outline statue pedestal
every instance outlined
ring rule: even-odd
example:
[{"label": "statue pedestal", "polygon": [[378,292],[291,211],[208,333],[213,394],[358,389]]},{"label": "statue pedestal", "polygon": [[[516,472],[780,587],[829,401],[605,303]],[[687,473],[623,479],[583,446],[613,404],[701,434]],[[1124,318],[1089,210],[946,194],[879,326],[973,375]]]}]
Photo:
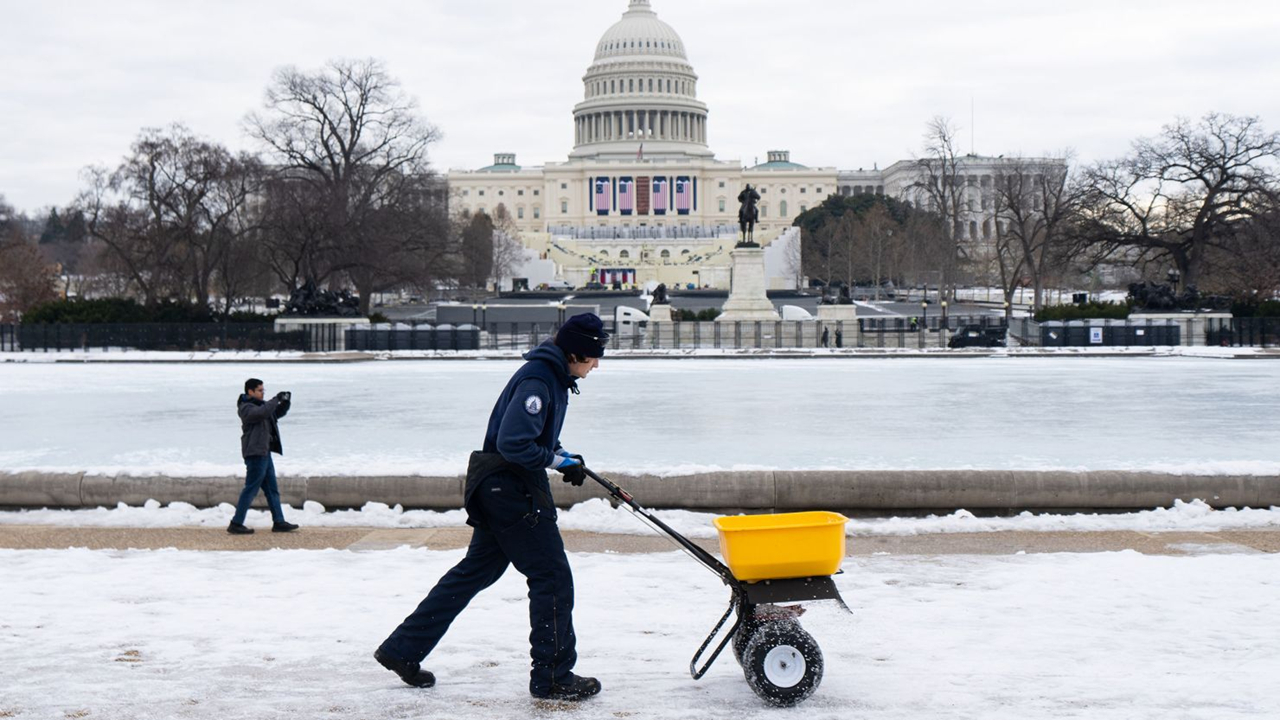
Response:
[{"label": "statue pedestal", "polygon": [[650,307],[648,314],[650,322],[672,322],[671,304],[667,303],[655,304]]},{"label": "statue pedestal", "polygon": [[850,304],[848,305],[819,305],[817,309],[817,320],[825,323],[848,322],[856,322],[857,316],[857,306]]},{"label": "statue pedestal", "polygon": [[313,352],[346,351],[346,329],[357,326],[369,327],[370,321],[366,318],[334,318],[281,316],[274,321],[274,332],[292,332],[303,331],[307,332],[307,350]]},{"label": "statue pedestal", "polygon": [[724,306],[722,314],[716,318],[716,322],[759,321],[777,321],[781,319],[773,305],[767,298],[764,249],[739,247],[730,252],[733,266],[730,296]]}]

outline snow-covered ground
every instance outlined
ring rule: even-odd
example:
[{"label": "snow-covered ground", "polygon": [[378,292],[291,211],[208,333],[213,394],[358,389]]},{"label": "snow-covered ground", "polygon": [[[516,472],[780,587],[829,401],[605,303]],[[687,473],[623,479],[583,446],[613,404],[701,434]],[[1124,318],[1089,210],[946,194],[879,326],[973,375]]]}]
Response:
[{"label": "snow-covered ground", "polygon": [[[1280,528],[1280,508],[1254,509],[1215,509],[1197,499],[1189,502],[1176,501],[1173,507],[1133,513],[1091,514],[1034,514],[1027,511],[1012,517],[978,517],[964,510],[943,516],[851,519],[845,528],[848,536],[903,535],[1021,531],[1027,532],[1160,531],[1203,532]],[[172,528],[177,527],[224,527],[234,508],[228,504],[203,509],[184,503],[161,504],[152,500],[142,507],[124,506],[83,510],[29,510],[0,512],[0,525],[44,525],[64,527]],[[361,509],[327,512],[319,503],[308,502],[298,510],[285,505],[288,518],[307,527],[421,528],[464,527],[466,514],[461,510],[441,512],[405,509],[371,502]],[[560,511],[558,523],[562,529],[600,533],[649,535],[653,531],[623,507],[614,508],[604,499],[594,499]],[[714,538],[713,514],[676,510],[659,510],[652,513],[680,533],[693,538]],[[251,525],[268,527],[271,519],[266,511],[251,510],[246,522]]]},{"label": "snow-covered ground", "polygon": [[[561,440],[603,472],[675,474],[718,469],[1107,469],[1201,473],[1280,474],[1280,363],[1183,358],[994,358],[611,361],[608,357],[574,398]],[[247,376],[264,378],[268,391],[293,390],[295,410],[281,423],[286,454],[276,465],[283,475],[461,475],[469,451],[479,446],[493,402],[518,360],[463,360],[448,362],[378,362],[347,364],[0,364],[0,471],[28,470],[201,476],[241,474],[234,402]]]},{"label": "snow-covered ground", "polygon": [[[694,683],[687,674],[688,659],[724,608],[728,593],[711,574],[681,554],[573,554],[577,591],[578,671],[601,678],[602,696],[563,713],[579,720],[708,718],[1055,719],[1275,718],[1280,714],[1274,679],[1280,676],[1280,557],[1273,555],[1148,556],[1126,553],[927,557],[874,556],[848,559],[837,582],[854,613],[846,616],[830,603],[813,603],[802,621],[824,651],[825,678],[813,699],[793,710],[768,709],[751,693],[732,657],[722,657],[703,680]],[[521,718],[549,716],[527,696],[527,614],[523,579],[512,571],[476,599],[425,664],[440,678],[434,690],[411,689],[372,662],[371,652],[462,552],[402,549],[387,551],[275,551],[251,553],[156,551],[0,551],[0,716],[23,718],[368,718]]]}]

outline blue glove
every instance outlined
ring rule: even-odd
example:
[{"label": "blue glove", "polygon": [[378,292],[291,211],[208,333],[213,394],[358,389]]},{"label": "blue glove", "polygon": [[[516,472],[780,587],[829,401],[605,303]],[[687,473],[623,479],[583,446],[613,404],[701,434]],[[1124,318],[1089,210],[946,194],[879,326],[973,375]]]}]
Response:
[{"label": "blue glove", "polygon": [[586,477],[583,467],[582,457],[579,455],[568,455],[557,453],[556,458],[551,467],[556,470],[562,473],[562,480],[576,486],[582,486]]},{"label": "blue glove", "polygon": [[557,453],[550,467],[561,472],[570,467],[575,466],[581,467],[583,463],[580,456],[567,454],[562,451]]}]

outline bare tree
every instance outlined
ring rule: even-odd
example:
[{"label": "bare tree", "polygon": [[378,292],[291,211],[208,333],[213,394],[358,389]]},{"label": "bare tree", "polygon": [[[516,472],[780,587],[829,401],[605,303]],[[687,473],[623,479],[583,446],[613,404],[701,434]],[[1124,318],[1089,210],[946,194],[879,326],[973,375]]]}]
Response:
[{"label": "bare tree", "polygon": [[407,222],[407,211],[443,212],[443,198],[437,203],[422,203],[431,175],[427,159],[428,147],[440,137],[438,131],[419,116],[417,105],[376,60],[334,60],[314,73],[287,67],[277,71],[266,93],[265,110],[247,117],[248,132],[264,146],[276,168],[277,190],[286,201],[272,206],[279,213],[269,225],[290,230],[281,237],[306,245],[274,250],[278,273],[289,284],[313,272],[342,273],[354,284],[361,297],[361,310],[367,314],[372,293],[409,280],[395,270],[422,265],[404,262],[404,253],[423,249],[427,238],[417,233],[428,227],[442,235],[430,239],[436,247],[448,240],[443,221]]},{"label": "bare tree", "polygon": [[1230,239],[1241,223],[1255,216],[1257,208],[1274,182],[1274,161],[1280,157],[1280,134],[1264,131],[1258,118],[1209,113],[1196,124],[1184,118],[1164,128],[1159,136],[1137,141],[1128,157],[1095,165],[1085,173],[1089,188],[1085,232],[1098,261],[1131,252],[1138,263],[1173,263],[1188,286],[1200,282],[1211,251],[1230,251]]},{"label": "bare tree", "polygon": [[924,141],[924,155],[915,161],[920,175],[910,187],[916,197],[923,199],[927,209],[940,215],[944,222],[943,228],[952,245],[950,252],[938,258],[943,292],[949,292],[954,283],[958,263],[967,260],[969,253],[959,239],[963,234],[966,205],[964,178],[960,174],[960,155],[956,145],[956,129],[948,118],[937,116],[927,123]]},{"label": "bare tree", "polygon": [[460,263],[458,279],[465,286],[475,288],[483,288],[493,269],[494,241],[495,230],[493,220],[484,211],[471,214],[463,213],[459,218],[459,251]]},{"label": "bare tree", "polygon": [[899,253],[897,247],[903,240],[903,234],[897,224],[889,214],[884,205],[877,204],[857,219],[857,234],[860,253],[869,278],[874,288],[874,299],[879,301],[882,283],[895,275],[898,268]]},{"label": "bare tree", "polygon": [[519,230],[505,205],[500,204],[495,210],[493,218],[494,227],[493,238],[492,267],[489,278],[498,288],[503,278],[511,277],[523,261],[525,248],[519,239]]},{"label": "bare tree", "polygon": [[1071,256],[1067,249],[1069,224],[1076,220],[1084,190],[1071,176],[1069,154],[1059,158],[1036,159],[1014,158],[1002,164],[993,179],[993,221],[996,238],[996,251],[1000,264],[1002,282],[1007,298],[1021,285],[1021,273],[1025,271],[1034,289],[1034,306],[1038,311],[1043,305],[1045,284],[1050,271],[1063,269],[1052,267]]},{"label": "bare tree", "polygon": [[102,168],[88,170],[89,187],[79,198],[80,211],[85,214],[88,234],[108,248],[112,262],[130,278],[146,303],[151,304],[164,297],[175,297],[208,308],[213,277],[229,244],[245,229],[242,224],[245,209],[255,191],[251,158],[235,158],[222,146],[195,137],[187,128],[176,124],[167,129],[144,129],[121,165],[109,175]]},{"label": "bare tree", "polygon": [[20,320],[23,313],[40,304],[57,299],[57,276],[51,263],[45,259],[24,230],[25,217],[19,215],[0,198],[0,319],[9,322]]},{"label": "bare tree", "polygon": [[1239,299],[1248,302],[1260,302],[1280,296],[1280,194],[1273,193],[1264,206],[1258,208],[1256,216],[1243,224],[1234,234],[1230,250],[1211,249],[1206,261],[1209,271],[1226,287],[1232,289]]}]

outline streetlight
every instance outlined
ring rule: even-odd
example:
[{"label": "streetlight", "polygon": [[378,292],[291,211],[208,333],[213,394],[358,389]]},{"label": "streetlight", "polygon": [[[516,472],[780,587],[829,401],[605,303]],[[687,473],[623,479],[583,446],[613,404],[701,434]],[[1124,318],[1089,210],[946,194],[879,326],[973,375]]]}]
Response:
[{"label": "streetlight", "polygon": [[487,303],[481,305],[481,323],[484,329],[487,330]]},{"label": "streetlight", "polygon": [[479,309],[479,305],[477,303],[473,303],[472,307],[473,311],[472,325],[476,325],[477,321],[477,314]]},{"label": "streetlight", "polygon": [[941,301],[942,319],[942,326],[944,330],[949,330],[947,315],[948,304],[946,300]]},{"label": "streetlight", "polygon": [[565,321],[565,316],[566,306],[564,302],[560,302],[557,307],[558,309],[558,317],[559,325],[563,326]]},{"label": "streetlight", "polygon": [[1175,268],[1168,270],[1167,277],[1173,288],[1174,295],[1176,295],[1178,291],[1178,286],[1181,275],[1179,270]]},{"label": "streetlight", "polygon": [[922,324],[924,331],[928,331],[927,320],[927,312],[928,304],[927,300],[922,300],[921,304],[922,312]]}]

